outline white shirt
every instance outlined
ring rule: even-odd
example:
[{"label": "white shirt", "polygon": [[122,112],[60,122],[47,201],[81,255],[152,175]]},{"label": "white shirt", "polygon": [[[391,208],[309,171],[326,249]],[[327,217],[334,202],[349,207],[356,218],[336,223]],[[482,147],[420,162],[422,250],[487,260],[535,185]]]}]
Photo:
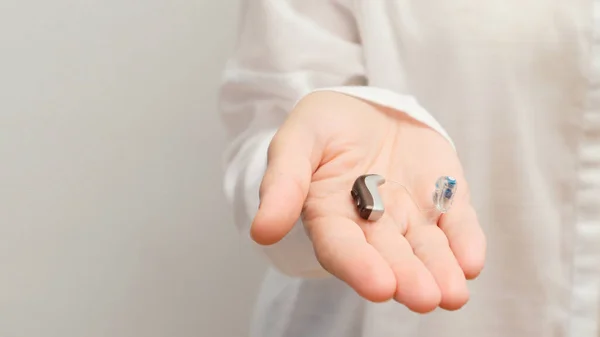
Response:
[{"label": "white shirt", "polygon": [[232,204],[237,226],[245,237],[258,204],[258,189],[266,163],[266,151],[270,138],[299,99],[313,90],[339,90],[383,104],[422,120],[445,135],[455,144],[471,185],[473,201],[488,240],[488,258],[482,276],[470,283],[471,301],[456,313],[440,310],[421,316],[392,301],[379,305],[363,300],[342,282],[326,274],[318,264],[300,222],[289,236],[274,246],[261,248],[272,265],[261,291],[251,332],[251,337],[435,337],[458,336],[504,337],[509,336],[596,337],[600,335],[600,0],[524,0],[518,1],[422,0],[246,0],[242,12],[239,41],[226,70],[221,95],[221,112],[233,138],[226,156],[225,190]]}]

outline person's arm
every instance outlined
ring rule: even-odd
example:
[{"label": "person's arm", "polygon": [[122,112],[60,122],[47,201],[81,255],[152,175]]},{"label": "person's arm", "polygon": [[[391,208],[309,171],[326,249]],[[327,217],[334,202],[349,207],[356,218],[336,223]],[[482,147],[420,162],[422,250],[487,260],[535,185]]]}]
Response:
[{"label": "person's arm", "polygon": [[[232,56],[228,61],[220,94],[220,112],[232,138],[225,155],[225,193],[233,207],[235,224],[244,236],[248,236],[250,225],[258,207],[260,185],[267,161],[267,151],[271,138],[298,100],[316,88],[364,84],[364,72],[361,48],[352,17],[348,11],[335,1],[309,0],[244,0],[242,4],[238,41]],[[314,255],[312,245],[300,223],[284,239],[273,245],[261,247],[272,264],[281,271],[292,276],[308,277],[328,275],[320,266]]]},{"label": "person's arm", "polygon": [[[365,70],[363,66],[361,46],[352,15],[343,5],[335,1],[309,0],[247,0],[243,2],[238,41],[232,57],[227,64],[220,96],[220,111],[232,138],[225,155],[225,187],[226,195],[233,208],[235,223],[244,236],[249,236],[250,226],[259,204],[259,188],[267,163],[267,151],[272,137],[299,99],[316,90],[333,90],[357,97],[401,111],[446,135],[434,119],[410,97],[397,94],[381,88],[365,87]],[[299,220],[293,230],[280,241],[272,245],[261,247],[273,266],[283,273],[297,277],[317,277],[330,275],[321,267],[315,256],[313,247]]]}]

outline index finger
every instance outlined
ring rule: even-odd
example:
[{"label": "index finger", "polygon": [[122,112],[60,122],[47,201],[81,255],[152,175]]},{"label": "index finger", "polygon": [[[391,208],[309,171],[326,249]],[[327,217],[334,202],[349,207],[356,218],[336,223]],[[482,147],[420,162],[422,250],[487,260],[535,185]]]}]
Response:
[{"label": "index finger", "polygon": [[339,216],[330,216],[307,220],[309,234],[315,249],[315,255],[324,269],[346,283],[365,299],[375,302],[383,302],[393,298],[396,291],[396,281],[394,273],[388,263],[375,248],[368,243],[361,228],[350,219]]}]

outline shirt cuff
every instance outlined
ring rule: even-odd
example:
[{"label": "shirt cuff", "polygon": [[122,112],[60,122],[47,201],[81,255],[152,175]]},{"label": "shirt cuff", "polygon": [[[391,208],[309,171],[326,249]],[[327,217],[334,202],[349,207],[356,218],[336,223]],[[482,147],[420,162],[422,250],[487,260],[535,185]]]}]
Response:
[{"label": "shirt cuff", "polygon": [[355,97],[369,102],[378,105],[403,113],[421,123],[431,128],[439,133],[450,143],[454,150],[456,150],[454,143],[446,131],[432,115],[424,108],[420,104],[413,96],[397,93],[388,89],[365,86],[342,86],[338,87],[320,88],[311,92],[326,91],[331,91],[340,93]]}]

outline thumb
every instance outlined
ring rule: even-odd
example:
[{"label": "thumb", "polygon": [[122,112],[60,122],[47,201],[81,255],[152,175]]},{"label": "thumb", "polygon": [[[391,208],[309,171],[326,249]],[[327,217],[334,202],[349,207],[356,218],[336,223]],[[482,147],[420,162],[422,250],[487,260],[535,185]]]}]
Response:
[{"label": "thumb", "polygon": [[271,141],[268,152],[268,164],[260,188],[260,205],[251,227],[251,236],[258,244],[269,245],[278,242],[291,230],[300,217],[310,185],[313,173],[316,169],[321,159],[322,149],[318,147],[314,131],[289,118],[280,128]]}]

